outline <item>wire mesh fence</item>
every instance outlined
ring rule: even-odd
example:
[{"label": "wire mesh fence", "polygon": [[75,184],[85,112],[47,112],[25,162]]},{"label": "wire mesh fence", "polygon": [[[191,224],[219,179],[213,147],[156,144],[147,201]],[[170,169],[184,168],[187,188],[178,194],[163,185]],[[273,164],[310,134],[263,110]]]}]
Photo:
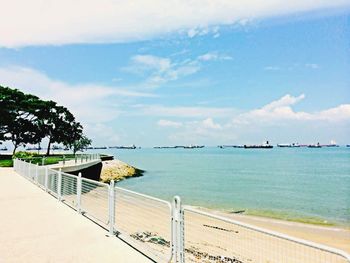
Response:
[{"label": "wire mesh fence", "polygon": [[58,197],[58,171],[57,171],[50,169],[48,170],[47,181],[47,190],[48,192],[56,197]]},{"label": "wire mesh fence", "polygon": [[46,171],[46,167],[40,166],[38,166],[36,167],[37,171],[37,177],[36,181],[38,185],[42,188],[46,187],[45,186]]},{"label": "wire mesh fence", "polygon": [[75,209],[77,208],[77,187],[78,177],[66,173],[62,173],[61,176],[61,181],[62,179],[61,186],[61,191],[62,201],[70,206]]},{"label": "wire mesh fence", "polygon": [[146,251],[148,256],[156,259],[161,262],[166,262],[170,260],[172,253],[172,241],[171,224],[172,220],[171,215],[171,204],[165,201],[117,187],[115,189],[115,227],[122,235],[125,238],[144,251]]},{"label": "wire mesh fence", "polygon": [[97,221],[100,225],[107,228],[109,224],[109,200],[108,202],[109,185],[104,183],[99,182],[83,178],[82,177],[81,196],[81,208],[83,213]]},{"label": "wire mesh fence", "polygon": [[184,208],[184,245],[186,262],[212,262],[259,263],[345,263],[349,261],[339,253],[322,248],[322,246],[312,244],[292,238],[244,224],[228,219],[226,219],[191,208]]},{"label": "wire mesh fence", "polygon": [[121,238],[125,240],[157,262],[190,262],[221,263],[227,262],[236,263],[350,263],[350,256],[343,251],[295,238],[279,233],[263,229],[187,206],[182,207],[180,197],[175,197],[172,204],[166,201],[114,186],[114,180],[110,185],[32,164],[16,159],[13,164],[16,171],[54,196],[59,200],[64,202],[105,228],[108,228],[111,234],[115,233]]}]

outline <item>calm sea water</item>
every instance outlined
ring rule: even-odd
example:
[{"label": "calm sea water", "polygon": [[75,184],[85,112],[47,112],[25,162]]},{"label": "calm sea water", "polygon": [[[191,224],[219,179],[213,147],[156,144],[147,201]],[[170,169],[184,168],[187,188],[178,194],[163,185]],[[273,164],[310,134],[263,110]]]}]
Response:
[{"label": "calm sea water", "polygon": [[239,149],[231,148],[222,149],[213,147],[200,149],[158,149],[114,150],[109,152],[117,158],[146,171],[143,177],[135,178],[118,182],[119,186],[154,196],[169,200],[175,195],[179,195],[186,204],[201,206],[229,211],[244,210],[248,213],[287,219],[318,222],[326,221],[344,225],[350,225],[350,148],[343,147],[314,149],[308,148]]}]

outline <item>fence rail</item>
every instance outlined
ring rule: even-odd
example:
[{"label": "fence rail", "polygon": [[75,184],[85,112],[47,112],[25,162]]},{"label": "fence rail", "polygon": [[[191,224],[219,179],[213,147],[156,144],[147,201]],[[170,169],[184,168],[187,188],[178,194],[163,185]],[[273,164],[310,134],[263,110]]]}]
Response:
[{"label": "fence rail", "polygon": [[[110,235],[116,235],[130,243],[142,252],[157,262],[195,262],[222,263],[226,262],[245,263],[350,263],[350,256],[343,251],[322,245],[292,237],[282,234],[202,211],[189,206],[182,206],[180,198],[176,196],[171,203],[163,200],[114,186],[114,180],[109,184],[99,182],[66,173],[43,166],[35,165],[15,158],[14,163],[15,171],[79,213],[88,217],[109,231]],[[90,160],[98,156],[84,156],[84,160]]]}]

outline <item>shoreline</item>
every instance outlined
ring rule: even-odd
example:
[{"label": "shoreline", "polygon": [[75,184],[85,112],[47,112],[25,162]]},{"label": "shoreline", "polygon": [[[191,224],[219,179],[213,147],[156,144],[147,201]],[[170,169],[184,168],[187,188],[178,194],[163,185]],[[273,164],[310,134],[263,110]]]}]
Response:
[{"label": "shoreline", "polygon": [[[308,218],[280,218],[277,216],[268,216],[267,213],[260,214],[254,211],[250,214],[248,209],[243,213],[238,213],[234,211],[222,210],[218,208],[207,208],[203,206],[193,206],[189,205],[188,207],[192,207],[202,211],[214,214],[238,221],[242,223],[262,228],[268,230],[284,234],[293,237],[325,245],[331,247],[340,249],[350,253],[350,226],[338,224],[334,222],[326,222],[321,219],[315,218],[316,219]],[[133,176],[131,176],[124,179],[133,178]]]},{"label": "shoreline", "polygon": [[212,206],[211,207],[207,207],[199,205],[195,205],[192,207],[196,207],[200,208],[202,207],[205,209],[222,212],[226,214],[240,215],[247,216],[277,220],[304,224],[318,226],[331,227],[335,227],[345,229],[350,229],[350,222],[346,222],[328,219],[316,216],[308,216],[298,215],[286,212],[280,212],[275,210],[271,210],[263,209],[265,210],[253,209],[249,208],[245,209],[244,208],[236,210],[231,210],[224,208]]},{"label": "shoreline", "polygon": [[277,232],[298,238],[340,249],[350,253],[350,227],[344,227],[336,225],[321,225],[299,222],[285,220],[254,215],[244,214],[239,214],[231,213],[227,211],[223,211],[196,206],[189,206],[199,210],[221,216],[247,224],[268,230]]}]

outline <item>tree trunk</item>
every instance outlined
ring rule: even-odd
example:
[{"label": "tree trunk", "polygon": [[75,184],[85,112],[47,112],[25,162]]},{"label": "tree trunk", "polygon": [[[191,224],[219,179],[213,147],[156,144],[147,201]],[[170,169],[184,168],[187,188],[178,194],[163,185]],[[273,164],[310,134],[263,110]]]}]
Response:
[{"label": "tree trunk", "polygon": [[51,140],[51,138],[49,138],[49,141],[47,149],[46,156],[49,156],[50,154]]},{"label": "tree trunk", "polygon": [[14,156],[17,148],[17,146],[18,148],[17,143],[13,143],[14,147],[13,151],[12,156]]}]

